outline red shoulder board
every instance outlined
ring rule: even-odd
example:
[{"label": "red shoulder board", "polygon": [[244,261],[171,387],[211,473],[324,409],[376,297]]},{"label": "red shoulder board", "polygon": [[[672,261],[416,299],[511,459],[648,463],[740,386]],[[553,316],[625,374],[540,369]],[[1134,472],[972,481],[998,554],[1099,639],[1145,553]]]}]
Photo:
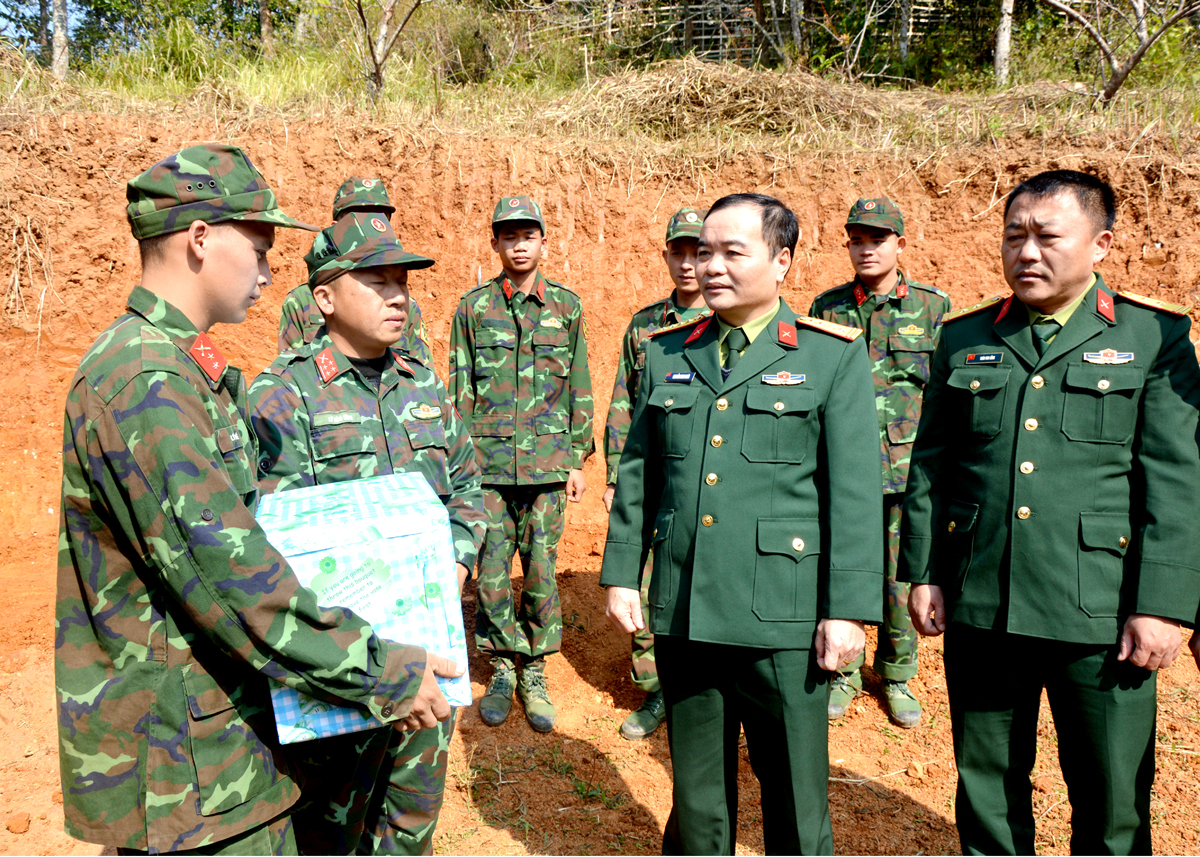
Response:
[{"label": "red shoulder board", "polygon": [[706,314],[672,325],[660,328],[649,333],[648,338],[654,338],[667,333],[688,328],[695,325],[699,325],[698,329],[694,331],[687,341],[689,343],[703,333],[712,318],[712,314]]},{"label": "red shoulder board", "polygon": [[782,320],[778,322],[778,340],[781,344],[793,347],[798,347],[797,338],[797,329],[792,325]]},{"label": "red shoulder board", "polygon": [[970,306],[943,315],[943,324],[978,312],[993,306],[997,303],[1006,300],[1002,297],[996,296]]},{"label": "red shoulder board", "polygon": [[1115,323],[1115,309],[1113,299],[1102,290],[1098,288],[1096,291],[1097,299],[1097,312],[1109,321]]},{"label": "red shoulder board", "polygon": [[909,286],[907,282],[902,280],[897,286],[897,296],[901,298],[907,297],[909,293]]},{"label": "red shoulder board", "polygon": [[1015,295],[1010,295],[1004,302],[993,324],[997,323],[1005,317],[1012,305]]},{"label": "red shoulder board", "polygon": [[853,293],[858,306],[860,306],[867,300],[867,294],[861,283],[855,283]]},{"label": "red shoulder board", "polygon": [[797,324],[822,331],[848,341],[854,341],[864,333],[861,329],[842,325],[822,319],[805,316],[797,316]]},{"label": "red shoulder board", "polygon": [[188,353],[212,381],[217,382],[227,365],[227,361],[205,332],[200,332]]},{"label": "red shoulder board", "polygon": [[1116,294],[1124,299],[1137,304],[1163,311],[1179,316],[1187,316],[1190,312],[1190,308],[1184,305],[1171,303],[1123,291],[1121,291]]},{"label": "red shoulder board", "polygon": [[316,364],[322,381],[327,385],[338,373],[338,368],[331,347],[326,347],[323,351],[318,354],[316,358]]}]

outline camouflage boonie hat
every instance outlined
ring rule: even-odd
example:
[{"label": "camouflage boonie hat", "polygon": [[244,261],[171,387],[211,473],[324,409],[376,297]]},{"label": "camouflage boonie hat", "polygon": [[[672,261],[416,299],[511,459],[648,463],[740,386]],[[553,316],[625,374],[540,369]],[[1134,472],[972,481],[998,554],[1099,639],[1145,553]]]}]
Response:
[{"label": "camouflage boonie hat", "polygon": [[516,221],[536,222],[545,236],[546,230],[545,222],[540,207],[527,195],[511,197],[504,197],[496,205],[492,220],[493,228],[501,223]]},{"label": "camouflage boonie hat", "polygon": [[367,212],[350,212],[315,236],[312,248],[304,257],[309,272],[308,285],[313,288],[329,282],[348,271],[390,265],[400,265],[410,270],[428,268],[436,261],[404,250],[387,219],[380,214]]},{"label": "camouflage boonie hat", "polygon": [[685,207],[675,213],[669,221],[666,232],[666,242],[669,243],[678,238],[698,238],[707,210],[701,210]]},{"label": "camouflage boonie hat", "polygon": [[888,198],[875,198],[873,199],[858,199],[852,207],[846,221],[846,226],[859,225],[889,230],[900,236],[904,236],[904,222],[902,214],[898,206]]},{"label": "camouflage boonie hat", "polygon": [[209,143],[187,148],[164,159],[127,183],[127,215],[134,238],[139,240],[185,230],[197,219],[212,224],[230,221],[255,221],[283,227],[299,228],[317,232],[319,228],[291,218],[280,209],[275,195],[262,175],[240,148],[218,143]]},{"label": "camouflage boonie hat", "polygon": [[390,201],[386,187],[381,179],[352,177],[343,183],[337,192],[333,203],[332,218],[335,221],[348,211],[357,210],[367,210],[383,212],[390,216],[397,209]]}]

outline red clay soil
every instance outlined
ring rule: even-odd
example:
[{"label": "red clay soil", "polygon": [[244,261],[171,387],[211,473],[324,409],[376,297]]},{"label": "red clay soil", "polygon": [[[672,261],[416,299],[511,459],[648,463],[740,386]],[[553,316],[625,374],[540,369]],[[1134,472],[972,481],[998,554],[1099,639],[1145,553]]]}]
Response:
[{"label": "red clay soil", "polygon": [[[125,179],[172,151],[195,142],[219,138],[245,147],[280,195],[285,210],[312,223],[326,223],[333,190],[349,174],[384,177],[399,208],[393,220],[406,247],[439,259],[435,268],[414,274],[411,289],[424,308],[438,370],[446,368],[450,316],[461,292],[497,269],[487,224],[496,197],[526,191],[541,201],[550,228],[546,273],[580,293],[587,313],[599,439],[613,378],[619,338],[632,312],[670,289],[659,251],[667,217],[682,204],[701,205],[731,191],[763,191],[782,197],[798,214],[803,233],[784,297],[801,312],[815,294],[848,278],[841,224],[855,197],[890,195],[905,211],[910,244],[902,259],[911,276],[949,291],[957,307],[1006,291],[997,256],[1001,198],[1018,180],[1044,168],[1095,168],[1119,189],[1118,240],[1102,269],[1110,285],[1192,306],[1200,296],[1200,182],[1160,159],[1127,154],[1127,146],[1092,150],[1064,141],[1060,151],[1016,140],[974,150],[828,155],[795,160],[745,155],[707,172],[684,165],[647,174],[642,161],[563,142],[486,139],[309,124],[241,126],[66,114],[0,125],[0,220],[5,314],[0,320],[0,358],[9,404],[0,409],[0,584],[10,594],[0,644],[0,852],[30,854],[100,853],[64,835],[51,673],[63,396],[81,355],[120,309],[140,272],[123,213]],[[643,743],[625,742],[616,729],[640,697],[628,681],[628,641],[608,628],[597,583],[606,526],[601,456],[585,468],[590,490],[570,514],[558,564],[565,628],[562,655],[551,660],[547,675],[560,715],[555,733],[540,736],[527,727],[519,711],[501,728],[484,727],[474,710],[463,711],[453,745],[447,798],[435,844],[438,853],[657,853],[670,802],[670,761],[663,729]],[[843,853],[957,852],[953,815],[955,781],[940,640],[923,642],[920,674],[913,684],[927,711],[921,727],[908,732],[889,725],[874,674],[845,719],[831,727],[831,800],[836,848]],[[1194,797],[1200,762],[1196,667],[1187,656],[1161,675],[1158,772],[1152,805],[1156,851],[1196,854],[1200,814]],[[274,356],[279,307],[285,293],[302,278],[309,235],[281,229],[273,256],[275,283],[243,326],[216,328],[212,336],[233,363],[256,375]],[[1056,758],[1054,730],[1044,709],[1033,781],[1040,852],[1067,853],[1070,811]],[[763,852],[757,784],[744,758],[738,852]],[[472,674],[486,680],[487,664],[473,656]]]}]

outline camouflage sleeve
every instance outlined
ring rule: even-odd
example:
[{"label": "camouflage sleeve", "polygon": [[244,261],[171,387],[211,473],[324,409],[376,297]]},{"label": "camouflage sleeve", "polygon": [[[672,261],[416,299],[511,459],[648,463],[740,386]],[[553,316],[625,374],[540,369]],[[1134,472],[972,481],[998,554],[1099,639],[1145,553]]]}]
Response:
[{"label": "camouflage sleeve", "polygon": [[346,609],[319,609],[313,592],[301,586],[282,555],[272,547],[241,496],[254,485],[236,486],[223,462],[218,433],[203,402],[185,377],[164,370],[138,374],[106,405],[92,401],[73,432],[76,447],[109,466],[93,475],[97,490],[120,520],[116,524],[156,572],[163,588],[193,622],[196,632],[263,674],[310,695],[360,706],[385,723],[407,717],[425,672],[425,650],[381,640],[366,621]]},{"label": "camouflage sleeve", "polygon": [[590,374],[587,359],[586,325],[581,304],[578,313],[571,322],[572,352],[571,365],[568,377],[570,413],[571,453],[571,469],[581,469],[587,459],[595,451],[595,442],[593,434],[593,419],[594,409]]},{"label": "camouflage sleeve", "polygon": [[278,352],[282,353],[298,349],[305,344],[304,335],[305,309],[292,291],[284,299],[281,309],[278,338]]},{"label": "camouflage sleeve", "polygon": [[421,309],[416,300],[409,298],[409,315],[401,344],[401,348],[415,357],[426,366],[432,368],[432,356],[428,341],[428,334]]},{"label": "camouflage sleeve", "polygon": [[439,378],[437,384],[438,396],[443,403],[442,416],[447,443],[447,462],[453,489],[446,503],[451,525],[456,561],[472,570],[486,530],[486,516],[484,511],[480,472],[476,459],[474,446],[465,424],[449,401],[447,392]]},{"label": "camouflage sleeve", "polygon": [[610,485],[615,484],[621,453],[627,436],[632,415],[633,401],[637,393],[638,374],[637,363],[637,347],[635,341],[635,321],[631,321],[624,334],[604,434],[604,450],[607,472],[606,482]]},{"label": "camouflage sleeve", "polygon": [[459,303],[452,321],[449,350],[449,380],[448,389],[451,403],[457,410],[469,428],[472,417],[475,394],[473,383],[474,345],[474,324],[465,298]]},{"label": "camouflage sleeve", "polygon": [[310,446],[310,418],[302,399],[283,379],[264,371],[251,385],[248,396],[251,426],[258,445],[257,470],[259,491],[265,494],[317,484]]}]

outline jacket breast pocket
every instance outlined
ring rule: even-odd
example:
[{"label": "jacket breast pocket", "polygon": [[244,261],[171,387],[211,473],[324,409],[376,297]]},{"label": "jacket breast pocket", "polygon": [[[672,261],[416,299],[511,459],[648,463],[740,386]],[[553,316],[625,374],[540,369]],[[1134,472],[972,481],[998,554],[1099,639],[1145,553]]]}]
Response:
[{"label": "jacket breast pocket", "polygon": [[538,327],[532,334],[532,344],[535,372],[560,378],[566,378],[570,368],[569,332],[559,329],[550,329]]},{"label": "jacket breast pocket", "polygon": [[666,606],[673,600],[677,569],[672,553],[672,535],[674,510],[661,510],[657,515],[651,541],[652,563],[652,571],[648,597],[648,603],[653,607],[661,608]]},{"label": "jacket breast pocket", "polygon": [[314,467],[319,482],[333,482],[372,476],[378,473],[377,449],[371,432],[365,429],[365,423],[357,422],[314,428],[311,433]]},{"label": "jacket breast pocket", "polygon": [[512,362],[514,350],[517,342],[516,326],[488,326],[477,328],[475,338],[475,362],[472,370],[476,377],[488,377],[494,375]]},{"label": "jacket breast pocket", "polygon": [[1122,585],[1124,578],[1124,558],[1131,540],[1130,519],[1128,513],[1112,512],[1080,512],[1079,587],[1079,606],[1089,617],[1114,617],[1119,615]]},{"label": "jacket breast pocket", "polygon": [[784,519],[759,519],[757,523],[757,550],[753,583],[752,610],[761,621],[815,621],[818,617],[820,531],[818,519],[788,518]]},{"label": "jacket breast pocket", "polygon": [[647,403],[649,407],[657,409],[656,422],[658,426],[660,448],[664,456],[670,458],[682,458],[686,456],[690,447],[695,417],[695,406],[699,393],[699,387],[667,384],[661,384],[650,392]]},{"label": "jacket breast pocket", "polygon": [[187,705],[188,735],[198,790],[201,815],[207,816],[223,813],[248,802],[272,787],[280,778],[271,750],[259,737],[259,729],[274,729],[273,718],[266,710],[270,697],[263,690],[263,681],[235,684],[229,692],[194,663],[184,669],[183,682]]},{"label": "jacket breast pocket", "polygon": [[1139,366],[1077,363],[1068,366],[1065,378],[1065,394],[1062,431],[1071,440],[1084,442],[1124,444],[1131,439],[1137,423],[1140,394],[1145,382],[1144,370]]},{"label": "jacket breast pocket", "polygon": [[248,437],[249,429],[217,425],[215,429],[215,440],[232,485],[237,492],[244,496],[253,493],[257,487],[255,464],[250,458],[254,451],[246,445],[252,440]]},{"label": "jacket breast pocket", "polygon": [[934,581],[947,588],[954,584],[953,591],[962,592],[973,556],[976,527],[980,505],[961,501],[951,501],[938,542],[939,546]]},{"label": "jacket breast pocket", "polygon": [[783,387],[751,388],[747,390],[742,445],[742,454],[750,462],[801,463],[806,458],[816,426],[815,414],[816,394],[812,389]]},{"label": "jacket breast pocket", "polygon": [[892,364],[887,377],[890,382],[907,382],[923,387],[929,378],[931,359],[937,343],[929,336],[907,336],[894,334],[888,337],[888,346]]},{"label": "jacket breast pocket", "polygon": [[1003,422],[1008,382],[1012,366],[991,365],[978,367],[968,366],[953,369],[947,381],[948,386],[958,392],[960,400],[965,399],[965,404],[969,412],[970,432],[979,438],[993,438],[1000,432]]}]

